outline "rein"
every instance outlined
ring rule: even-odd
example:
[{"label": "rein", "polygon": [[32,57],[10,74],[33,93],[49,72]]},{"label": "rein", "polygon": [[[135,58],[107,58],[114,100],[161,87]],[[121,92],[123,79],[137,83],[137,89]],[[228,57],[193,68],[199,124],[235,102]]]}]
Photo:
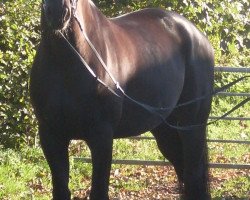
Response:
[{"label": "rein", "polygon": [[120,98],[125,97],[135,104],[143,108],[149,112],[157,116],[168,126],[174,129],[184,131],[188,131],[205,125],[209,125],[214,123],[224,118],[245,104],[250,101],[250,97],[245,99],[235,106],[230,110],[217,119],[208,123],[204,123],[195,125],[183,126],[178,126],[173,125],[166,121],[165,117],[159,112],[182,107],[196,102],[204,99],[208,97],[213,96],[218,93],[227,89],[241,81],[246,78],[249,78],[250,76],[244,76],[220,88],[214,90],[209,93],[202,96],[186,102],[177,105],[173,107],[154,107],[143,103],[136,100],[128,95],[123,89],[120,85],[118,81],[117,81],[109,70],[107,66],[98,52],[93,44],[90,40],[85,32],[81,23],[77,16],[77,4],[78,0],[71,0],[71,5],[72,13],[74,18],[77,22],[83,36],[92,50],[104,69],[109,76],[116,87],[116,89],[122,93],[122,96],[100,79],[88,64],[85,60],[75,48],[64,35],[60,30],[59,33],[66,42],[70,48],[82,62],[83,64],[89,72],[96,80],[99,83],[111,92],[111,93]]}]

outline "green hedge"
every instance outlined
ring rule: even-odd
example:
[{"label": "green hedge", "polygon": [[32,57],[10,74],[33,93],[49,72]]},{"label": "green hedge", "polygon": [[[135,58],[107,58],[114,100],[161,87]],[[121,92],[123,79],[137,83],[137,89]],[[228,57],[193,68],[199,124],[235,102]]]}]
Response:
[{"label": "green hedge", "polygon": [[[22,144],[33,144],[37,129],[36,121],[33,114],[29,101],[28,85],[29,81],[29,71],[31,67],[36,47],[39,41],[39,32],[40,0],[10,0],[0,3],[0,101],[0,145],[7,147],[18,147]],[[224,0],[220,1],[214,0],[205,1],[201,0],[182,1],[172,0],[145,0],[141,1],[137,0],[101,0],[95,2],[107,16],[114,16],[147,7],[160,7],[165,9],[172,10],[182,14],[192,21],[204,32],[205,32],[212,43],[216,51],[216,65],[244,66],[249,66],[250,62],[249,49],[249,26],[249,1],[243,0],[239,2],[230,0]],[[219,79],[229,81],[234,78],[230,78],[218,76]]]},{"label": "green hedge", "polygon": [[22,142],[33,143],[36,130],[36,124],[29,101],[29,94],[28,90],[29,78],[29,73],[35,53],[35,49],[39,39],[39,8],[40,6],[37,0],[10,0],[12,1],[7,1],[0,6],[0,61],[0,100],[1,98],[0,107],[0,143],[6,147],[18,147]]}]

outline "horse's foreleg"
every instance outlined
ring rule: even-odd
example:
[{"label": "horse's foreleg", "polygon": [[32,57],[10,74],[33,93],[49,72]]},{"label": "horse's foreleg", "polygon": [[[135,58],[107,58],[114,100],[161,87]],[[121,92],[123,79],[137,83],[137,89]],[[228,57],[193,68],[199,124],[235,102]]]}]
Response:
[{"label": "horse's foreleg", "polygon": [[98,126],[97,127],[89,138],[88,137],[87,143],[91,151],[92,161],[92,186],[90,195],[90,199],[93,200],[107,200],[109,199],[108,195],[109,179],[111,166],[112,156],[113,135],[113,131],[111,127],[107,124],[103,124]]},{"label": "horse's foreleg", "polygon": [[52,176],[53,192],[53,200],[70,200],[70,196],[71,196],[70,192],[68,188],[69,176],[69,168],[68,149],[69,141],[64,141],[66,140],[60,137],[58,133],[56,137],[56,133],[51,131],[50,129],[43,127],[39,127],[39,132],[41,144],[43,151],[50,168]]}]

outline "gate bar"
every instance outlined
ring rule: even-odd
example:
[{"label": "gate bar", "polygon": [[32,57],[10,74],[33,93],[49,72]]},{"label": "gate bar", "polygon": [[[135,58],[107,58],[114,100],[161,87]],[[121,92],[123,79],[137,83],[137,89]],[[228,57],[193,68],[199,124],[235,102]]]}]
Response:
[{"label": "gate bar", "polygon": [[229,92],[220,92],[215,95],[222,96],[233,96],[246,97],[250,97],[250,93],[243,93]]},{"label": "gate bar", "polygon": [[[168,166],[172,165],[170,162],[162,160],[153,161],[141,160],[127,160],[129,159],[123,160],[117,159],[113,159],[112,162],[112,164],[120,164],[133,165],[137,165],[156,166]],[[250,169],[250,164],[244,164],[226,163],[209,163],[209,167],[212,168],[217,168],[234,169]],[[92,163],[92,162],[91,158],[82,158],[76,157],[75,159],[74,157],[74,162],[81,162],[88,163]]]},{"label": "gate bar", "polygon": [[[223,143],[231,143],[244,144],[248,144],[249,146],[250,142],[250,141],[238,140],[234,140],[218,139],[208,139],[207,142]],[[132,136],[134,137],[122,138],[120,139],[126,139],[141,140],[155,140],[155,138],[151,136]]]},{"label": "gate bar", "polygon": [[250,67],[216,67],[214,68],[216,72],[235,72],[246,73],[250,73]]}]

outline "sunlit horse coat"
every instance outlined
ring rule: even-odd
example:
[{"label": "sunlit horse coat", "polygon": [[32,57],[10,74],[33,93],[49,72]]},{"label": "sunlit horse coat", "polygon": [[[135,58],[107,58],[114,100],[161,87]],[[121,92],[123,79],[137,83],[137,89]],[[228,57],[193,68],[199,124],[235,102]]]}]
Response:
[{"label": "sunlit horse coat", "polygon": [[[158,9],[146,9],[111,19],[106,18],[94,5],[90,0],[80,0],[72,2],[68,0],[46,0],[43,4],[41,21],[42,33],[42,39],[35,58],[31,73],[30,92],[32,101],[39,124],[39,133],[42,147],[52,173],[53,195],[53,200],[70,200],[70,192],[68,188],[69,174],[68,146],[71,139],[82,139],[86,141],[91,151],[93,166],[92,186],[90,200],[107,200],[109,179],[112,156],[112,144],[114,138],[133,136],[138,135],[146,131],[151,131],[155,137],[160,150],[164,156],[172,162],[176,171],[180,183],[184,183],[184,195],[185,199],[200,200],[210,199],[207,172],[207,152],[205,126],[210,109],[211,97],[207,98],[177,109],[175,106],[188,101],[210,93],[213,87],[213,51],[207,39],[194,25],[178,14]],[[109,70],[127,94],[134,99],[145,104],[159,108],[169,108],[159,111],[166,121],[174,126],[183,127],[202,124],[191,130],[181,130],[169,127],[159,116],[151,113],[129,100],[117,89],[109,76],[86,41],[80,29],[80,24],[106,64]],[[95,79],[85,67],[79,58],[57,31],[60,30],[74,47],[86,61],[100,80],[117,92],[121,97],[115,96]],[[74,10],[79,22],[73,15]],[[72,3],[78,6],[72,8]]]}]

